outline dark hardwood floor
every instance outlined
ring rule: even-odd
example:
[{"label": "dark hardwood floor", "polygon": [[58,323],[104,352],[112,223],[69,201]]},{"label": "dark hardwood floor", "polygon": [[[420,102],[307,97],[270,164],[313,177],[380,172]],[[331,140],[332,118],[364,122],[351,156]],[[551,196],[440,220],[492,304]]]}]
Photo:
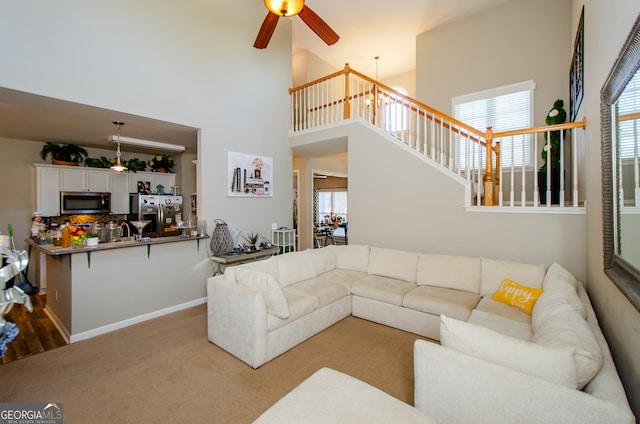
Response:
[{"label": "dark hardwood floor", "polygon": [[37,295],[30,295],[34,310],[31,314],[24,305],[16,304],[9,313],[4,316],[5,320],[15,323],[19,329],[19,333],[14,340],[7,345],[7,350],[2,358],[0,358],[0,364],[4,364],[30,356],[39,353],[54,349],[67,344],[58,330],[43,310],[46,303],[46,295]]}]

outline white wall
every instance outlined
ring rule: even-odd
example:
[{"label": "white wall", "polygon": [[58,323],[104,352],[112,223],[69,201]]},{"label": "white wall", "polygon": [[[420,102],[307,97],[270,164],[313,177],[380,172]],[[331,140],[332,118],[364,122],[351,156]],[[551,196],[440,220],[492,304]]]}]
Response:
[{"label": "white wall", "polygon": [[[271,221],[291,225],[291,155],[287,144],[288,116],[289,100],[287,91],[291,83],[291,29],[289,21],[281,20],[268,48],[263,50],[253,49],[253,43],[264,14],[259,4],[255,19],[239,22],[218,12],[226,3],[219,1],[156,2],[152,0],[93,2],[77,0],[15,2],[1,0],[0,31],[0,55],[4,58],[0,73],[0,86],[200,128],[198,185],[200,216],[212,223],[215,218],[225,219],[229,224],[248,231],[269,232]],[[233,199],[226,196],[227,175],[226,158],[229,150],[274,157],[273,197],[261,199]]]},{"label": "white wall", "polygon": [[511,0],[501,5],[426,32],[418,36],[416,42],[417,99],[446,113],[451,113],[453,97],[533,79],[536,84],[535,97],[535,125],[545,125],[544,118],[557,98],[563,98],[568,109],[568,82],[572,34],[570,24],[570,0]]},{"label": "white wall", "polygon": [[584,64],[585,80],[584,97],[578,118],[586,117],[588,121],[585,140],[586,163],[591,171],[587,175],[586,185],[588,202],[587,207],[586,243],[587,247],[586,260],[588,289],[602,327],[615,359],[619,374],[625,386],[628,398],[636,417],[640,417],[640,339],[640,314],[603,272],[601,178],[601,161],[600,92],[611,69],[633,24],[640,13],[640,3],[636,0],[573,0],[571,11],[571,35],[575,36],[581,9],[584,4]]}]

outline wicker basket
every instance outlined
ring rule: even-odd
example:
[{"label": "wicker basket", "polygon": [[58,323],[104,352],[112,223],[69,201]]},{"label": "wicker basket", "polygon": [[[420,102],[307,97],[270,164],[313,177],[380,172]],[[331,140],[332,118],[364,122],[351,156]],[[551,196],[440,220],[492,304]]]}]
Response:
[{"label": "wicker basket", "polygon": [[220,219],[213,220],[216,224],[215,228],[211,237],[210,246],[212,254],[216,256],[223,256],[231,252],[233,248],[233,241],[229,229],[227,225],[224,221]]}]

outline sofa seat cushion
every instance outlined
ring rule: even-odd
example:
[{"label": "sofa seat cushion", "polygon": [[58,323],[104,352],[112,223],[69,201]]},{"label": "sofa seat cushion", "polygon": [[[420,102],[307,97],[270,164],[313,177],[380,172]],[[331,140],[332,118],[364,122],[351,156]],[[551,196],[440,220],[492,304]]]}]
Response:
[{"label": "sofa seat cushion", "polygon": [[492,296],[487,295],[482,298],[476,307],[476,309],[495,315],[516,321],[524,323],[531,326],[531,316],[519,309],[493,299]]},{"label": "sofa seat cushion", "polygon": [[333,302],[349,295],[349,291],[344,285],[332,283],[328,280],[320,279],[317,278],[292,284],[286,288],[287,291],[311,297],[314,299],[314,309],[320,308]]},{"label": "sofa seat cushion", "polygon": [[531,325],[520,321],[514,320],[478,309],[474,309],[466,322],[487,328],[510,337],[526,341],[530,341],[533,335],[533,331]]},{"label": "sofa seat cushion", "polygon": [[353,284],[351,290],[352,294],[362,297],[387,303],[397,306],[402,306],[403,299],[406,293],[416,288],[416,284],[391,278],[373,275],[368,275]]},{"label": "sofa seat cushion", "polygon": [[480,293],[480,283],[482,275],[482,265],[481,258],[450,255],[424,254],[420,254],[417,269],[417,284],[469,291],[475,293]]},{"label": "sofa seat cushion", "polygon": [[313,297],[304,295],[296,292],[293,292],[285,288],[283,292],[288,304],[289,312],[289,317],[285,319],[279,318],[271,314],[267,314],[267,330],[272,331],[313,312],[315,300]]},{"label": "sofa seat cushion", "polygon": [[466,320],[475,306],[480,301],[480,296],[474,293],[464,291],[446,288],[426,286],[419,286],[405,294],[402,305],[404,307],[436,315],[444,315],[461,320]]},{"label": "sofa seat cushion", "polygon": [[351,288],[353,283],[367,276],[366,272],[348,270],[344,269],[336,269],[331,271],[323,273],[318,275],[318,279],[326,280],[332,283],[337,284],[341,284],[349,290],[349,293],[351,293]]}]

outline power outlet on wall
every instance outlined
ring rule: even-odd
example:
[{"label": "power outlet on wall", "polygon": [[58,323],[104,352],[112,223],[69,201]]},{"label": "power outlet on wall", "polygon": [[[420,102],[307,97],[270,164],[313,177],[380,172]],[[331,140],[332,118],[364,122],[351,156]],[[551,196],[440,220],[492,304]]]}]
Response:
[{"label": "power outlet on wall", "polygon": [[276,230],[278,228],[277,223],[273,223],[271,224],[272,230]]}]

